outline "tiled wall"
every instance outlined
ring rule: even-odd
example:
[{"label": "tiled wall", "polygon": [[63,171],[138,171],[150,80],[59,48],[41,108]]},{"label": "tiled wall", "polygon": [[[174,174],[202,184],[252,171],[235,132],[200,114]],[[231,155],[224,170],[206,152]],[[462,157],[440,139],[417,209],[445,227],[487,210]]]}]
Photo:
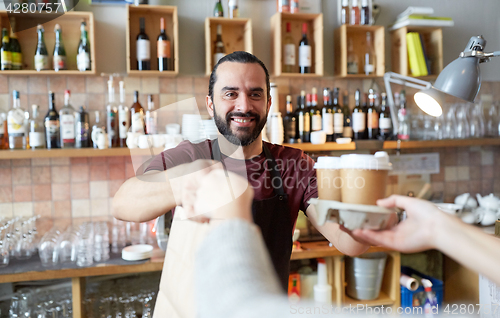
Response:
[{"label": "tiled wall", "polygon": [[[121,184],[134,173],[130,158],[125,157],[101,158],[63,158],[41,159],[0,160],[0,215],[5,216],[38,214],[42,216],[45,229],[53,224],[63,225],[91,220],[110,219],[111,200]],[[107,97],[107,77],[93,76],[88,77],[72,76],[36,76],[30,77],[8,76],[0,76],[0,109],[7,110],[11,104],[11,92],[15,89],[20,90],[22,107],[26,109],[32,104],[38,104],[43,115],[48,109],[48,90],[56,92],[56,104],[59,109],[63,104],[63,94],[65,89],[70,89],[72,93],[72,103],[75,108],[84,105],[90,110],[104,110]],[[473,148],[420,149],[416,152],[441,152],[441,173],[431,176],[433,190],[444,192],[445,201],[452,201],[455,196],[464,192],[487,194],[493,192],[500,194],[500,164],[494,165],[493,158],[500,154],[500,148]],[[132,105],[133,90],[141,91],[141,103],[146,106],[146,94],[153,94],[156,107],[168,105],[180,100],[195,97],[200,111],[208,116],[205,109],[205,96],[208,90],[208,77],[196,77],[158,78],[154,77],[136,78],[126,77],[127,104]],[[336,80],[332,78],[310,79],[288,79],[280,78],[275,81],[278,85],[280,96],[280,108],[283,113],[286,94],[298,95],[302,89],[309,90],[313,87],[317,87],[320,95],[322,87],[339,87],[352,93],[356,88],[363,88],[360,80]],[[495,100],[500,100],[500,83],[483,83],[481,93],[492,94]],[[172,116],[178,122],[186,109],[176,109]],[[353,94],[350,94],[350,104],[353,108]],[[397,177],[393,177],[390,182],[397,183]],[[114,87],[118,94],[117,80]]]}]

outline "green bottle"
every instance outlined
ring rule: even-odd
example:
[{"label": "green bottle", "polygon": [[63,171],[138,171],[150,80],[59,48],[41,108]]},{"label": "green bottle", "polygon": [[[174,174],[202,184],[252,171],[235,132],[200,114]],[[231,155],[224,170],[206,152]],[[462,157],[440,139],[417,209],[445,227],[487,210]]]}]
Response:
[{"label": "green bottle", "polygon": [[1,70],[11,70],[12,68],[12,57],[10,47],[10,39],[8,34],[8,30],[4,27],[2,30],[2,45],[0,49],[1,59]]},{"label": "green bottle", "polygon": [[223,8],[221,1],[222,0],[217,0],[216,4],[215,5],[214,12],[214,16],[217,17],[224,17]]},{"label": "green bottle", "polygon": [[90,45],[87,32],[85,28],[86,24],[83,20],[81,23],[81,36],[80,41],[77,52],[77,67],[79,71],[88,71],[91,69],[90,64],[91,64],[90,57]]},{"label": "green bottle", "polygon": [[53,55],[53,67],[55,71],[63,70],[67,70],[66,63],[66,54],[62,39],[62,30],[59,24],[56,24],[54,29],[55,33],[56,39]]},{"label": "green bottle", "polygon": [[44,30],[42,25],[38,25],[37,29],[38,35],[38,41],[36,50],[34,58],[34,62],[35,68],[38,71],[45,70],[49,70],[49,65],[48,52],[45,44],[44,37]]},{"label": "green bottle", "polygon": [[[10,46],[12,62],[12,70],[21,70],[22,68],[23,60],[21,48],[20,44],[12,28],[11,28],[10,37]],[[12,23],[11,26],[12,27]]]}]

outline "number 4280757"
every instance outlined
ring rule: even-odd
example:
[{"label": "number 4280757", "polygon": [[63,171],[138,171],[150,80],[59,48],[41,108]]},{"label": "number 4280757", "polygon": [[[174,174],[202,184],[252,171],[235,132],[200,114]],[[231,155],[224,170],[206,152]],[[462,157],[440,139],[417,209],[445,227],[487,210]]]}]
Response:
[{"label": "number 4280757", "polygon": [[[47,13],[58,12],[60,7],[62,3],[57,3],[9,3],[6,8],[7,13]],[[53,6],[57,6],[57,7],[53,9]]]},{"label": "number 4280757", "polygon": [[447,304],[443,310],[443,313],[448,314],[456,315],[456,314],[460,315],[464,315],[491,314],[495,315],[500,312],[500,306],[497,304]]}]

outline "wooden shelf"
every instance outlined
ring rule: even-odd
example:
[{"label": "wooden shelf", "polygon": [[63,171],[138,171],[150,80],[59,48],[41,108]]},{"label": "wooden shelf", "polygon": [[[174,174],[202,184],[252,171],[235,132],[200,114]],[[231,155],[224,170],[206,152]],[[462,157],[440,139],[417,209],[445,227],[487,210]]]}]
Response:
[{"label": "wooden shelf", "polygon": [[[68,11],[63,14],[45,13],[35,13],[16,15],[16,26],[24,30],[15,32],[19,42],[23,53],[23,70],[15,71],[0,71],[1,75],[96,75],[96,70],[95,45],[94,34],[95,30],[93,13],[81,11]],[[44,37],[48,51],[52,52],[55,45],[55,39],[54,28],[57,23],[61,26],[64,45],[66,49],[66,62],[68,70],[56,72],[51,70],[37,72],[34,68],[34,60],[33,55],[36,49],[37,41],[36,27],[26,28],[26,23],[35,26],[37,22],[42,24],[45,30]],[[86,22],[86,28],[90,45],[90,51],[91,70],[83,72],[78,71],[76,60],[78,46],[80,39],[80,25],[82,20]],[[0,27],[10,29],[9,13],[4,10],[0,10]],[[52,67],[52,57],[49,55],[50,64]],[[54,16],[53,20],[47,19],[50,15]]]},{"label": "wooden shelf", "polygon": [[395,300],[391,299],[385,292],[381,290],[378,298],[373,300],[360,300],[354,299],[346,295],[344,300],[343,305],[351,305],[355,307],[358,305],[363,305],[372,307],[373,306],[393,306],[395,302]]},{"label": "wooden shelf", "polygon": [[[34,149],[24,150],[0,150],[0,159],[19,159],[42,158],[73,157],[105,157],[139,155],[151,155],[151,149],[140,149],[116,148],[104,149],[82,148],[80,149],[40,149],[32,150]],[[163,148],[154,148],[152,153],[157,154],[163,150]]]},{"label": "wooden shelf", "polygon": [[[420,141],[403,141],[399,143],[399,149],[413,149],[420,148],[453,147],[459,147],[482,146],[496,146],[500,145],[500,138],[486,138],[484,139],[456,139],[442,140]],[[384,144],[383,149],[398,149],[398,141],[385,141]]]},{"label": "wooden shelf", "polygon": [[383,76],[378,75],[374,75],[356,74],[348,74],[344,75],[339,75],[334,77],[337,79],[372,79],[383,78]]},{"label": "wooden shelf", "polygon": [[[127,74],[137,76],[159,76],[172,77],[178,75],[179,71],[179,55],[178,20],[178,12],[176,6],[149,5],[131,5],[127,4],[126,8],[127,12],[126,38],[127,62]],[[145,17],[145,26],[146,32],[149,36],[150,43],[151,71],[137,71],[136,38],[140,31],[139,18]],[[171,57],[173,70],[161,72],[157,71],[158,67],[157,50],[157,37],[160,33],[160,17],[165,19],[166,32],[171,44]]]},{"label": "wooden shelf", "polygon": [[324,144],[301,143],[289,144],[282,144],[285,146],[291,147],[302,150],[306,152],[328,151],[332,151],[355,150],[356,146],[354,142],[353,142],[346,144],[339,144],[335,142],[328,142]]},{"label": "wooden shelf", "polygon": [[[334,247],[330,247],[328,241],[321,241],[317,242],[305,242],[300,244],[302,250],[294,250],[292,253],[291,260],[311,259],[338,256],[343,256],[344,254]],[[382,247],[371,246],[367,252],[367,253],[376,252],[385,252],[390,250]]]}]

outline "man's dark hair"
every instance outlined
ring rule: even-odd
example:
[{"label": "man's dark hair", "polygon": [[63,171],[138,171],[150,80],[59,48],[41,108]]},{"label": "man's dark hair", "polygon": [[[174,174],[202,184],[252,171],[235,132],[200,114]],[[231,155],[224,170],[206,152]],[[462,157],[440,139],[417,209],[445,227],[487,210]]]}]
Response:
[{"label": "man's dark hair", "polygon": [[268,101],[270,97],[270,84],[269,73],[266,67],[262,61],[252,54],[244,51],[236,51],[227,55],[220,59],[213,69],[210,76],[209,85],[209,89],[208,94],[213,102],[213,88],[217,79],[216,74],[219,65],[225,62],[250,63],[254,63],[258,64],[262,67],[265,72],[266,77],[267,99]]}]

